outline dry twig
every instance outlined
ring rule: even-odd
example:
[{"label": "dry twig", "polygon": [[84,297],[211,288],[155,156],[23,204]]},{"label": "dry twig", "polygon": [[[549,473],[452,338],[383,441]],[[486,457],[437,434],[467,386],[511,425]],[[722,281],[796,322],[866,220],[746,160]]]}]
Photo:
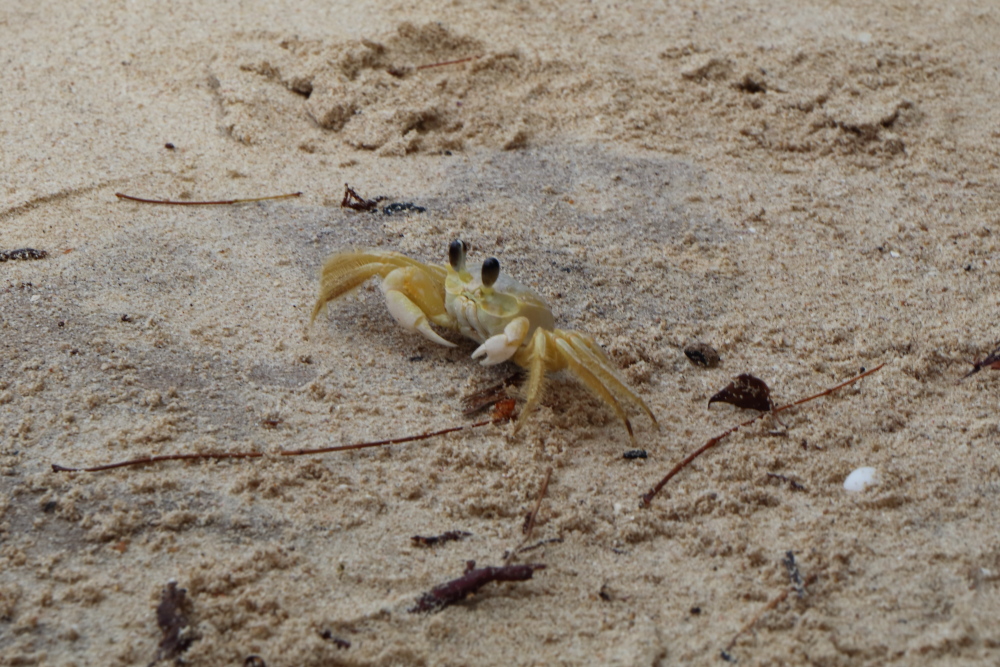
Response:
[{"label": "dry twig", "polygon": [[466,569],[463,576],[440,585],[421,596],[414,607],[408,609],[411,613],[436,611],[465,599],[490,582],[524,581],[532,578],[534,571],[546,568],[544,564],[509,565],[494,567],[475,568],[475,560],[466,562]]},{"label": "dry twig", "polygon": [[[284,450],[277,452],[278,456],[284,457],[303,456],[362,449],[419,441],[446,434],[508,421],[514,417],[514,398],[496,403],[491,419],[468,425],[459,426],[421,434],[377,441],[312,449]],[[205,453],[170,454],[149,456],[136,459],[89,467],[68,467],[57,464],[51,464],[52,472],[97,472],[132,466],[138,466],[167,461],[186,460],[212,460],[261,458],[266,455],[262,452],[209,452]]]},{"label": "dry twig", "polygon": [[539,509],[546,494],[550,479],[553,471],[552,467],[548,467],[546,471],[536,502],[531,512],[526,515],[522,530],[524,537],[520,543],[513,549],[507,552],[504,557],[505,563],[509,564],[526,543],[531,539]]},{"label": "dry twig", "polygon": [[189,206],[222,205],[226,205],[292,198],[301,196],[303,192],[297,192],[286,194],[254,198],[208,201],[189,201],[167,200],[158,200],[141,198],[115,192],[115,196],[121,200],[127,200],[140,203],[162,205]]}]

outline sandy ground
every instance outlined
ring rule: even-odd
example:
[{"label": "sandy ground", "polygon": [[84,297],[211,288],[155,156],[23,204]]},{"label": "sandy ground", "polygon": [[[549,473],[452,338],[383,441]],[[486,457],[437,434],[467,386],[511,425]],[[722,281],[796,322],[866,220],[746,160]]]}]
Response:
[{"label": "sandy ground", "polygon": [[[95,2],[84,8],[44,0],[0,6],[0,250],[34,247],[49,257],[0,263],[0,665],[148,665],[158,656],[157,603],[170,579],[187,591],[187,665],[716,664],[738,630],[790,585],[783,559],[790,550],[808,587],[778,604],[728,650],[743,665],[995,664],[1000,654],[1000,437],[996,370],[957,380],[997,344],[1000,129],[1000,6],[992,2],[643,2],[201,3]],[[548,298],[561,326],[594,334],[662,422],[658,432],[639,414],[632,419],[647,460],[623,459],[632,445],[613,413],[568,376],[553,376],[542,407],[521,432],[497,425],[392,448],[291,459],[173,463],[101,473],[55,474],[50,464],[92,465],[143,455],[228,449],[265,452],[395,437],[464,424],[461,396],[506,377],[509,367],[483,368],[468,359],[474,344],[444,349],[395,327],[373,283],[308,326],[323,257],[340,248],[368,246],[444,263],[449,241],[460,237]],[[739,432],[682,473],[644,510],[638,497],[689,451],[752,413],[706,401],[738,373],[761,376],[783,404],[882,363],[886,367],[849,389]],[[547,565],[531,581],[489,586],[468,601],[431,614],[408,613],[420,593],[462,574],[466,560],[496,566],[515,544],[548,467],[553,473],[532,540],[551,540],[515,561]],[[114,192],[196,201],[295,192],[302,198],[225,207],[160,207],[117,201]],[[364,194],[427,207],[408,216],[359,213],[339,207],[345,181]],[[681,351],[693,340],[713,345],[724,359],[714,370],[692,365]],[[878,468],[880,484],[852,495],[841,484],[860,465]],[[472,533],[464,540],[424,549],[409,539],[452,530]]]}]

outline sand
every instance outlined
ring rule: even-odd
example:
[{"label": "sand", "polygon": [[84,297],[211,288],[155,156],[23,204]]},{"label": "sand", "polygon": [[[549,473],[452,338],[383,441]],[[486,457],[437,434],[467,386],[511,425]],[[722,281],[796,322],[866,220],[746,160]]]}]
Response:
[{"label": "sand", "polygon": [[[156,608],[169,580],[185,591],[185,665],[722,664],[722,651],[743,665],[996,664],[1000,650],[1000,439],[997,370],[960,378],[997,345],[1000,129],[1000,6],[990,2],[499,3],[95,3],[82,7],[44,1],[0,9],[3,63],[0,73],[0,250],[39,248],[48,257],[0,262],[0,665],[146,665],[163,657]],[[462,413],[462,396],[505,378],[512,369],[476,365],[471,341],[446,349],[396,327],[375,284],[368,284],[308,326],[323,258],[344,247],[374,247],[441,264],[456,237],[547,298],[561,327],[592,333],[660,420],[660,430],[635,413],[635,445],[613,413],[569,375],[553,375],[541,407],[520,431],[497,424],[401,446],[285,459],[277,451],[398,437],[475,422]],[[644,509],[639,497],[689,451],[755,413],[707,400],[739,373],[764,379],[779,405],[830,387],[880,363],[884,368],[847,389],[745,428],[685,469]],[[542,544],[512,562],[545,564],[530,581],[487,585],[474,597],[434,613],[409,613],[420,594],[463,573],[467,561],[496,567],[517,544],[548,467],[554,470],[530,542]],[[53,473],[50,464],[91,465],[154,454],[219,451],[263,452],[256,460],[176,462],[98,473]],[[116,200],[115,193],[193,201],[300,192],[300,198],[216,207],[163,207]],[[340,208],[345,181],[365,196],[427,208],[390,216]],[[682,352],[692,341],[714,346],[723,360],[715,369],[696,366]],[[846,475],[863,465],[877,468],[880,482],[860,493],[843,490]],[[472,535],[430,548],[410,539],[455,530]],[[790,593],[789,552],[805,585]]]}]

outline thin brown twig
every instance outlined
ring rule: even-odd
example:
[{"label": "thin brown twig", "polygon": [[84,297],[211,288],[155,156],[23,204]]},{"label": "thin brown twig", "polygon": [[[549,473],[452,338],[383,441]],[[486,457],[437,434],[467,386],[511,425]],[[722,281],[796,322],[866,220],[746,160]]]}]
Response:
[{"label": "thin brown twig", "polygon": [[743,427],[750,425],[762,418],[766,413],[762,413],[747,421],[732,427],[721,434],[712,438],[701,447],[690,454],[673,468],[661,481],[642,497],[643,506],[648,506],[655,495],[678,473],[706,451],[716,445],[727,436]]},{"label": "thin brown twig", "polygon": [[525,536],[525,541],[529,540],[534,530],[537,515],[547,491],[548,485],[553,471],[553,467],[548,467],[538,494],[537,500],[522,529],[522,532]]},{"label": "thin brown twig", "polygon": [[[509,413],[501,413],[488,420],[468,425],[458,426],[422,434],[369,442],[312,449],[282,450],[275,454],[283,457],[302,456],[361,449],[413,442],[468,429],[472,429],[507,421],[514,416]],[[99,472],[124,467],[144,465],[167,461],[209,459],[213,460],[261,458],[266,454],[262,452],[210,452],[206,453],[173,454],[157,455],[91,467],[71,468],[52,463],[52,472]]]},{"label": "thin brown twig", "polygon": [[791,408],[817,399],[831,394],[840,389],[851,385],[883,368],[885,364],[883,363],[833,387],[816,394],[771,410],[771,414],[776,414]]},{"label": "thin brown twig", "polygon": [[517,548],[516,553],[520,554],[532,551],[548,544],[562,543],[564,539],[559,537],[542,540],[531,545],[524,546]]},{"label": "thin brown twig", "polygon": [[482,57],[478,55],[455,60],[432,63],[415,67],[415,70],[420,70],[444,66],[465,63]]},{"label": "thin brown twig", "polygon": [[522,532],[524,537],[519,544],[505,555],[505,563],[509,564],[522,547],[531,539],[537,516],[546,493],[553,470],[553,467],[548,467],[540,488],[534,507],[527,516],[522,528]]},{"label": "thin brown twig", "polygon": [[122,200],[128,200],[148,204],[165,205],[188,206],[219,205],[230,205],[240,203],[245,203],[292,198],[301,196],[303,192],[295,192],[286,194],[253,198],[236,199],[212,201],[192,201],[158,200],[141,198],[120,193],[115,193],[116,197]]},{"label": "thin brown twig", "polygon": [[733,637],[723,650],[723,657],[728,656],[728,652],[733,648],[740,637],[755,626],[763,617],[768,612],[774,609],[785,600],[792,593],[804,589],[815,582],[819,578],[817,573],[810,574],[802,583],[801,587],[795,585],[789,586],[771,600],[756,614],[745,624],[740,629]]},{"label": "thin brown twig", "polygon": [[816,394],[759,414],[751,419],[730,428],[721,434],[712,438],[702,446],[690,454],[678,464],[663,478],[642,497],[642,507],[647,507],[651,502],[654,496],[676,475],[702,454],[715,446],[729,435],[744,427],[748,426],[768,415],[775,415],[788,409],[831,394],[840,389],[853,384],[867,376],[879,371],[885,364],[883,363],[833,387]]}]

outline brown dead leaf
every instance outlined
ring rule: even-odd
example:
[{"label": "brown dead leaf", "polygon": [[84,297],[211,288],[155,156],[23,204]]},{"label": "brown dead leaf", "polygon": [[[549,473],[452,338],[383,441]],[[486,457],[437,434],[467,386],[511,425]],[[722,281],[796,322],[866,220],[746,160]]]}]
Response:
[{"label": "brown dead leaf", "polygon": [[164,588],[161,594],[161,599],[156,611],[157,623],[163,634],[152,665],[162,660],[170,660],[178,658],[183,652],[187,650],[196,638],[192,633],[185,607],[190,607],[189,603],[186,599],[186,589],[178,588],[176,581],[170,581]]},{"label": "brown dead leaf", "polygon": [[773,403],[770,397],[770,391],[765,382],[749,374],[741,374],[722,390],[710,398],[709,406],[715,402],[727,403],[743,409],[748,409],[767,412],[773,409]]}]

